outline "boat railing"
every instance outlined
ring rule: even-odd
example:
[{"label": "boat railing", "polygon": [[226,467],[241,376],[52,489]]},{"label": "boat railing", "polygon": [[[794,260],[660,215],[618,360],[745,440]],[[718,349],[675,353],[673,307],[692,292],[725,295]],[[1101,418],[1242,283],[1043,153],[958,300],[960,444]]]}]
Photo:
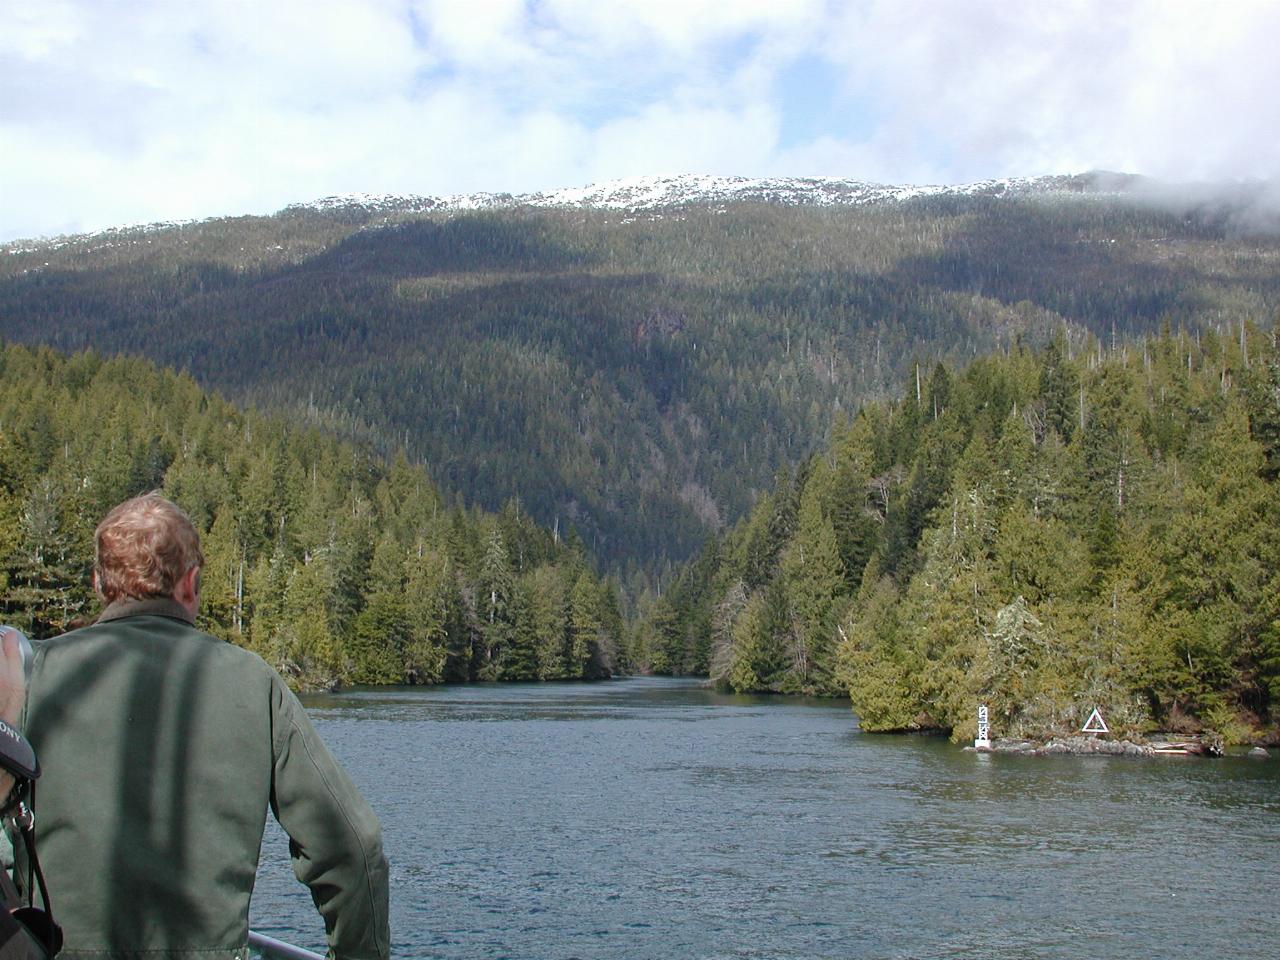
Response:
[{"label": "boat railing", "polygon": [[327,960],[324,956],[289,943],[254,931],[250,931],[248,937],[249,946],[254,953],[265,960]]}]

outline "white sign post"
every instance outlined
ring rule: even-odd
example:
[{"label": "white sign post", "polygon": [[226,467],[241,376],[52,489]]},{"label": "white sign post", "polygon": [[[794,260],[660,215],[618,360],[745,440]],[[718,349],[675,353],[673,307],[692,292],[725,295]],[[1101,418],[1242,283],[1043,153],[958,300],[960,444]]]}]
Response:
[{"label": "white sign post", "polygon": [[991,743],[989,736],[990,731],[989,720],[989,711],[987,705],[983,704],[978,706],[978,718],[977,737],[974,743],[975,749],[990,749]]},{"label": "white sign post", "polygon": [[1109,733],[1109,729],[1101,715],[1099,709],[1095,708],[1082,729],[1082,732],[1096,735],[1104,733]]}]

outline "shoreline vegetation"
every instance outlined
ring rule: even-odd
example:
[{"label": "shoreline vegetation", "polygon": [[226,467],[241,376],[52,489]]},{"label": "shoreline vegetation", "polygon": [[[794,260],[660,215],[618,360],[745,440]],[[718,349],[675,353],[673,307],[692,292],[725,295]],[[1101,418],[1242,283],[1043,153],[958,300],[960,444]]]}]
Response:
[{"label": "shoreline vegetation", "polygon": [[977,358],[963,371],[921,363],[898,401],[866,404],[853,419],[835,424],[829,444],[779,480],[745,518],[682,570],[670,588],[642,605],[640,656],[656,672],[705,674],[726,690],[848,696],[864,731],[939,731],[962,743],[975,740],[977,704],[988,703],[993,735],[1044,742],[1079,730],[1097,707],[1115,736],[1135,741],[1155,730],[1175,738],[1216,737],[1226,744],[1273,744],[1280,734],[1280,333],[1243,323],[1230,330],[1174,331],[1113,347],[1057,335],[1041,350],[1015,344],[1005,352]]},{"label": "shoreline vegetation", "polygon": [[192,378],[135,358],[104,358],[91,351],[65,356],[47,348],[0,344],[0,617],[40,640],[91,621],[99,611],[90,578],[93,530],[109,508],[130,496],[158,488],[185,509],[200,531],[205,558],[198,627],[259,654],[299,690],[330,690],[345,685],[602,678],[617,668],[625,631],[617,583],[595,573],[581,540],[539,527],[516,499],[495,514],[446,499],[423,470],[403,457],[381,458],[312,426],[237,408],[199,388]]},{"label": "shoreline vegetation", "polygon": [[867,405],[834,425],[829,446],[787,472],[744,519],[664,585],[638,597],[638,617],[628,622],[620,585],[596,573],[580,538],[539,527],[515,500],[495,514],[451,502],[404,456],[389,462],[319,430],[233,407],[182,376],[140,360],[8,345],[0,349],[0,614],[38,638],[67,630],[95,613],[89,578],[93,527],[110,505],[156,487],[184,506],[201,529],[207,558],[200,625],[212,633],[257,651],[302,690],[360,684],[604,678],[620,671],[706,676],[727,690],[848,697],[864,731],[941,731],[957,742],[973,741],[976,703],[990,703],[993,733],[1015,739],[1079,729],[1091,709],[1102,709],[1116,736],[1133,740],[1152,730],[1219,736],[1224,744],[1276,742],[1280,686],[1280,334],[1244,324],[1232,331],[1174,332],[1113,348],[1060,336],[1038,351],[1019,343],[957,371],[920,363],[901,400]]},{"label": "shoreline vegetation", "polygon": [[[697,203],[636,218],[607,210],[436,212],[301,209],[7,251],[0,266],[0,322],[6,337],[47,347],[0,346],[0,615],[43,637],[92,616],[89,535],[104,511],[125,497],[157,487],[191,512],[206,541],[204,628],[260,653],[302,689],[380,683],[594,678],[625,670],[708,677],[731,690],[847,697],[865,730],[941,730],[958,743],[973,741],[977,704],[989,704],[992,734],[1011,738],[1074,734],[1096,706],[1118,736],[1219,734],[1227,744],[1275,740],[1280,723],[1280,243],[1226,203],[1162,209],[1111,198],[1067,202],[976,195],[847,208]],[[239,410],[196,384],[274,413]],[[182,375],[119,356],[142,353]]]}]

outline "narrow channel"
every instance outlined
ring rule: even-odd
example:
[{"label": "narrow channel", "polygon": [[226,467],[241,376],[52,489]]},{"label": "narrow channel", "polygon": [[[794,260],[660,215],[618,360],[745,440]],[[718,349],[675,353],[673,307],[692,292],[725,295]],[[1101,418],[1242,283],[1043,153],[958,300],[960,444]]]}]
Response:
[{"label": "narrow channel", "polygon": [[[1280,919],[1271,900],[1280,852],[1280,764],[1273,759],[1126,759],[973,755],[941,739],[862,734],[845,702],[719,695],[693,681],[642,678],[602,683],[369,689],[306,699],[318,727],[381,816],[391,863],[394,953],[401,957],[566,960],[770,958],[1139,958],[1272,957],[1280,940]],[[293,880],[283,835],[275,828],[266,839],[252,914],[255,929],[323,951],[323,940],[307,892]]]}]

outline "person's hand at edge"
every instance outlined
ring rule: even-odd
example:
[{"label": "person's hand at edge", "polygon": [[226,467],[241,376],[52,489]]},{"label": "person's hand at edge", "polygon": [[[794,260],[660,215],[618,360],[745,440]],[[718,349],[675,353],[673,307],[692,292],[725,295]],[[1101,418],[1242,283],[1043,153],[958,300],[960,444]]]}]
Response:
[{"label": "person's hand at edge", "polygon": [[[18,632],[12,627],[0,627],[0,719],[16,730],[20,722],[25,702],[26,688],[23,658]],[[7,771],[0,770],[0,798],[7,798],[16,781]]]},{"label": "person's hand at edge", "polygon": [[11,627],[0,627],[0,715],[1,719],[16,730],[20,722],[26,694],[26,687],[23,663],[23,658],[18,631]]}]

